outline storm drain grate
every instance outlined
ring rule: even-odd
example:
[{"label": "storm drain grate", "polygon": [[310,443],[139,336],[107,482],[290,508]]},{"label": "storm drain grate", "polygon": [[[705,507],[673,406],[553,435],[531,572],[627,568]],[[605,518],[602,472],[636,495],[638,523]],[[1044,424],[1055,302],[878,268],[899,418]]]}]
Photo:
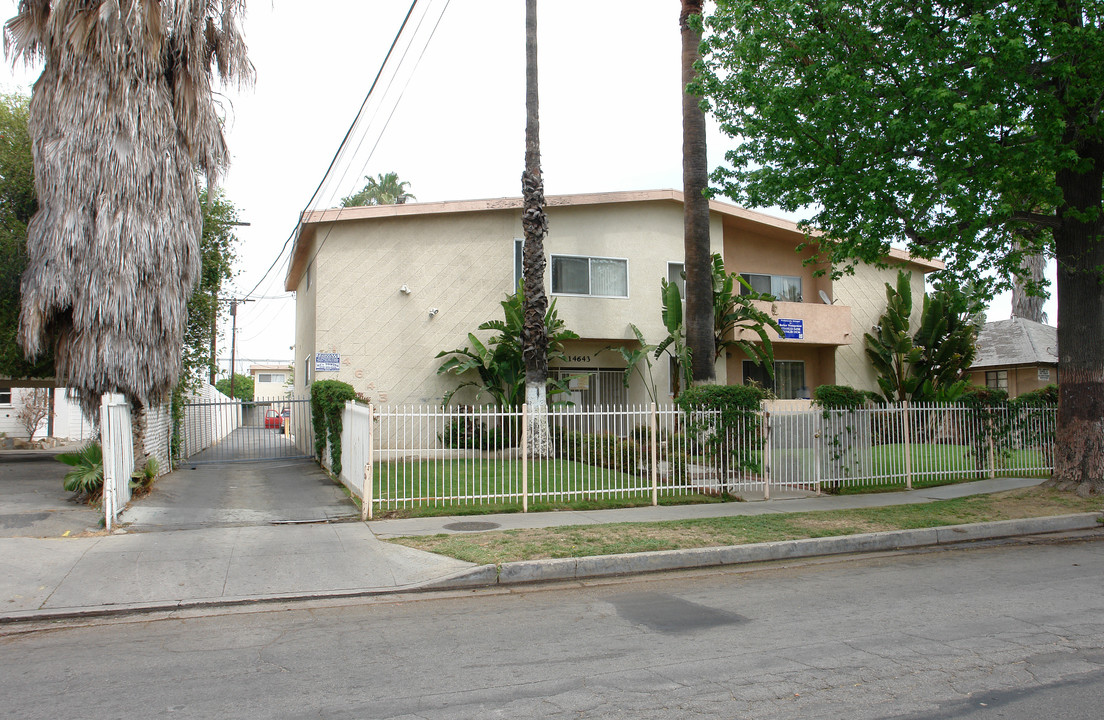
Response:
[{"label": "storm drain grate", "polygon": [[498,523],[488,522],[469,521],[467,522],[457,522],[444,525],[443,529],[454,531],[463,531],[468,532],[494,530],[500,527]]}]

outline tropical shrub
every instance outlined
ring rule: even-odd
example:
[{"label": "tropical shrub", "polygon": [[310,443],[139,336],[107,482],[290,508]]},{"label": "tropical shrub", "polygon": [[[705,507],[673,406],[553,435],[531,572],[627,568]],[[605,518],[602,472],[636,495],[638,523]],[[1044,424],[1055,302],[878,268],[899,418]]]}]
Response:
[{"label": "tropical shrub", "polygon": [[855,410],[864,406],[868,398],[868,393],[846,385],[821,385],[813,390],[813,400],[816,405],[827,410]]},{"label": "tropical shrub", "polygon": [[104,475],[102,448],[98,442],[91,442],[76,452],[58,454],[55,459],[73,468],[64,475],[64,489],[82,496],[89,502],[97,501],[102,495]]},{"label": "tropical shrub", "polygon": [[[473,333],[468,334],[469,346],[437,353],[436,358],[448,357],[437,370],[437,375],[452,374],[463,380],[458,386],[445,394],[442,404],[447,406],[456,393],[465,388],[476,388],[477,396],[488,393],[498,407],[519,407],[525,403],[525,367],[522,351],[521,335],[524,316],[524,300],[523,289],[520,283],[518,291],[500,302],[505,320],[490,320],[479,325],[477,329],[497,332],[485,344]],[[567,328],[565,322],[558,317],[555,300],[549,304],[545,319],[548,342],[547,358],[549,362],[563,359],[563,342],[580,337]],[[549,379],[547,388],[548,398],[567,391],[567,379]],[[467,379],[469,371],[474,371],[479,379]]]},{"label": "tropical shrub", "polygon": [[684,414],[684,427],[688,435],[700,443],[708,455],[720,462],[723,476],[727,474],[730,460],[734,460],[738,467],[755,472],[760,472],[761,434],[761,402],[768,398],[768,392],[761,387],[750,385],[707,385],[688,388],[675,401]]}]

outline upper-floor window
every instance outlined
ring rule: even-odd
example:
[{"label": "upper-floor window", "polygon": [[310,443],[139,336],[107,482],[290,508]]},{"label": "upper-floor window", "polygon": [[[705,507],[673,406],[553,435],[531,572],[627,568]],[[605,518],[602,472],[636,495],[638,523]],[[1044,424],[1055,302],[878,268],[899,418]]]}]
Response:
[{"label": "upper-floor window", "polygon": [[0,388],[0,405],[12,405],[12,390],[9,388]]},{"label": "upper-floor window", "polygon": [[684,263],[668,262],[667,282],[677,285],[681,296],[685,301],[685,267]]},{"label": "upper-floor window", "polygon": [[559,294],[628,298],[627,259],[560,255],[551,255],[552,293]]},{"label": "upper-floor window", "polygon": [[997,389],[1008,390],[1008,370],[996,370],[994,371],[986,371],[986,387],[993,389]]},{"label": "upper-floor window", "polygon": [[524,241],[521,239],[514,239],[514,281],[511,293],[517,290],[523,277],[523,245]]},{"label": "upper-floor window", "polygon": [[[741,277],[751,286],[751,290],[757,293],[768,294],[782,301],[793,302],[802,302],[803,298],[802,287],[802,278],[798,276],[789,276],[749,273],[741,273]],[[749,294],[749,289],[741,284],[741,295]]]},{"label": "upper-floor window", "polygon": [[258,373],[257,378],[257,383],[284,383],[286,379],[285,373]]}]

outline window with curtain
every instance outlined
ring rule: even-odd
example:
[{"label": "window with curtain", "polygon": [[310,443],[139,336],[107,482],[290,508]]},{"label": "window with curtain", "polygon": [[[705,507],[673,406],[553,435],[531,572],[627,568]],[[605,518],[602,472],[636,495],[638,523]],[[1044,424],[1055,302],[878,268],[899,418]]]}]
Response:
[{"label": "window with curtain", "polygon": [[558,294],[584,295],[606,297],[628,297],[627,261],[623,259],[552,255],[551,260],[552,292]]},{"label": "window with curtain", "polygon": [[765,367],[746,359],[742,364],[744,385],[754,381],[766,388],[772,390],[779,399],[800,399],[809,397],[809,391],[805,381],[805,363],[801,361],[776,361],[773,366],[774,372],[774,378],[770,376]]},{"label": "window with curtain", "polygon": [[668,274],[667,278],[668,282],[677,285],[681,296],[685,301],[685,276],[684,278],[685,267],[683,263],[668,262]]}]

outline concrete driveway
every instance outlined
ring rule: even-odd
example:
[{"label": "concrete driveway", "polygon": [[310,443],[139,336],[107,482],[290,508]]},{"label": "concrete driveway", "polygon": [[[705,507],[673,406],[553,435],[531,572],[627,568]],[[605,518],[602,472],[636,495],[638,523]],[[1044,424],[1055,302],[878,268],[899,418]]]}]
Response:
[{"label": "concrete driveway", "polygon": [[134,532],[279,524],[328,522],[359,518],[359,512],[340,486],[332,481],[313,460],[271,460],[267,461],[213,464],[185,465],[157,480],[149,496],[133,500],[119,519]]},{"label": "concrete driveway", "polygon": [[57,537],[101,529],[104,516],[101,509],[75,501],[73,494],[63,489],[63,478],[69,467],[54,459],[58,451],[0,451],[0,537]]}]

